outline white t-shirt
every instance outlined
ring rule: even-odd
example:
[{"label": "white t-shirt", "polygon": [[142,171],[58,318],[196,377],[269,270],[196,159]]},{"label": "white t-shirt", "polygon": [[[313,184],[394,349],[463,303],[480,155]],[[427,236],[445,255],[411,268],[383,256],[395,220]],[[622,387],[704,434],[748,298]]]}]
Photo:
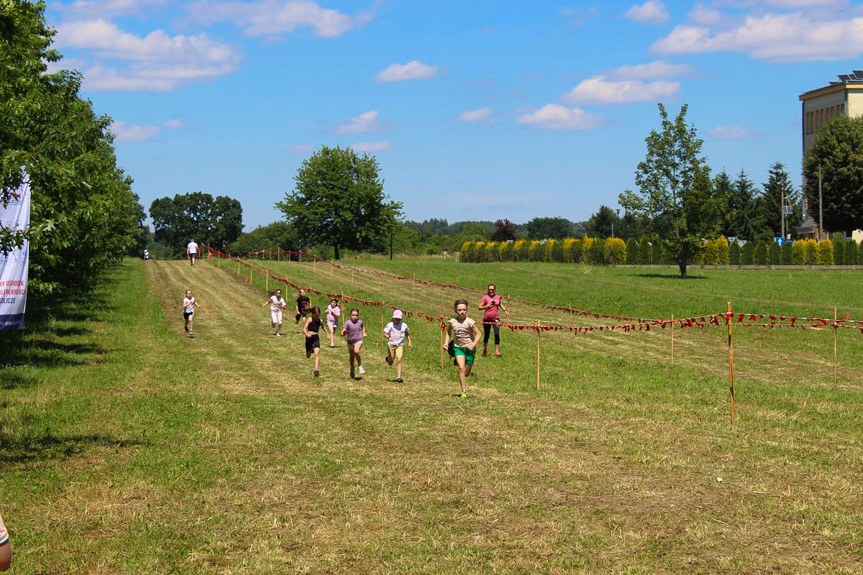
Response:
[{"label": "white t-shirt", "polygon": [[389,343],[389,345],[404,345],[405,337],[409,329],[406,323],[403,321],[397,326],[392,322],[388,323],[383,332],[393,339]]},{"label": "white t-shirt", "polygon": [[198,244],[194,242],[190,242],[187,246],[188,253],[191,254],[196,254],[198,249]]},{"label": "white t-shirt", "polygon": [[286,306],[284,298],[279,298],[274,295],[270,297],[271,311],[275,312],[280,310]]},{"label": "white t-shirt", "polygon": [[184,298],[183,303],[184,311],[188,313],[194,313],[194,308],[195,300],[194,296],[191,298]]}]

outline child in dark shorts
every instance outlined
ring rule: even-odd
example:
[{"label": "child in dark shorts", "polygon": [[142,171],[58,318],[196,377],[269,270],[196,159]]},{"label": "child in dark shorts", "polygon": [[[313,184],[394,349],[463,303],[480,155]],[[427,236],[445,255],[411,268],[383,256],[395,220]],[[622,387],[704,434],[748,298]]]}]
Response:
[{"label": "child in dark shorts", "polygon": [[322,324],[320,316],[320,308],[316,306],[311,309],[311,316],[306,319],[302,330],[305,337],[305,345],[306,357],[309,358],[314,354],[314,377],[319,377],[320,349],[320,341],[319,332]]}]

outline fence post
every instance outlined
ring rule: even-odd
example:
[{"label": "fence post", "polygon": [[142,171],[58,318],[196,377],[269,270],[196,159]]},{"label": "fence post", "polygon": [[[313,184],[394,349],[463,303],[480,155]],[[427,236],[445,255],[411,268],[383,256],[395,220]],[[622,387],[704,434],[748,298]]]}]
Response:
[{"label": "fence post", "polygon": [[834,322],[833,326],[834,332],[834,362],[833,385],[835,389],[837,382],[838,358],[838,326],[837,322],[838,318],[838,311],[836,307],[834,307]]},{"label": "fence post", "polygon": [[536,329],[537,337],[536,341],[537,343],[537,359],[536,382],[536,389],[538,393],[540,390],[540,328],[541,324],[540,320],[537,320],[537,331]]},{"label": "fence post", "polygon": [[671,367],[673,370],[674,364],[674,313],[671,316]]},{"label": "fence post", "polygon": [[727,317],[728,335],[729,370],[730,396],[731,424],[732,426],[734,423],[735,414],[734,391],[734,374],[732,327],[733,316],[731,303],[729,300],[727,309],[728,311]]}]

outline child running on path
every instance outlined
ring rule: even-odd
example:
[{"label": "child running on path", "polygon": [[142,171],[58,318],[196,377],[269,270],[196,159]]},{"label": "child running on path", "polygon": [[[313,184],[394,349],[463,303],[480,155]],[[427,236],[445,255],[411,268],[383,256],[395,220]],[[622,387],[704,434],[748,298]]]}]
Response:
[{"label": "child running on path", "polygon": [[337,298],[333,298],[326,310],[327,321],[327,325],[330,343],[330,348],[335,348],[334,339],[335,333],[338,326],[341,313],[341,309]]},{"label": "child running on path", "polygon": [[314,307],[310,310],[312,316],[306,319],[302,330],[305,337],[305,343],[306,357],[309,358],[314,354],[314,377],[319,377],[320,345],[319,331],[322,324],[320,316],[320,307]]},{"label": "child running on path", "polygon": [[310,308],[311,302],[304,289],[300,288],[296,302],[296,312],[295,323],[299,323],[301,318],[306,319],[309,308]]},{"label": "child running on path", "polygon": [[363,321],[359,319],[359,311],[356,307],[350,310],[350,319],[344,322],[341,335],[347,335],[347,342],[349,354],[350,366],[350,378],[355,379],[355,371],[354,367],[355,361],[357,366],[360,377],[365,373],[360,355],[364,340],[367,336]]},{"label": "child running on path", "polygon": [[451,338],[454,342],[455,359],[459,369],[459,377],[461,388],[461,398],[467,398],[466,378],[470,375],[476,352],[476,348],[482,336],[481,332],[473,319],[467,317],[468,302],[463,299],[458,299],[453,306],[457,316],[448,320],[447,331],[443,348],[447,350]]},{"label": "child running on path", "polygon": [[201,307],[193,296],[191,290],[186,290],[183,302],[183,314],[185,322],[184,329],[189,334],[190,338],[194,337],[193,330],[193,320],[195,311],[195,307]]},{"label": "child running on path", "polygon": [[280,331],[283,323],[283,309],[286,305],[286,303],[282,296],[282,289],[277,289],[274,294],[267,301],[263,303],[261,307],[266,307],[269,303],[270,307],[272,327],[276,330],[275,336],[280,337],[281,335]]},{"label": "child running on path", "polygon": [[402,362],[405,339],[407,340],[408,348],[412,350],[412,342],[407,324],[403,322],[403,312],[399,309],[394,310],[391,322],[387,324],[383,331],[384,336],[388,343],[388,354],[384,360],[392,367],[394,360],[396,364],[396,382],[402,383]]}]

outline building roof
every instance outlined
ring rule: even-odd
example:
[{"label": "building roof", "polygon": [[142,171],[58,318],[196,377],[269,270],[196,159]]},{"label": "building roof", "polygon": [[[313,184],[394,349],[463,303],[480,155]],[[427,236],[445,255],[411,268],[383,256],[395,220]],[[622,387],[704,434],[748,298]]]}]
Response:
[{"label": "building roof", "polygon": [[848,90],[863,91],[863,70],[854,70],[849,74],[838,74],[838,81],[832,81],[826,86],[814,90],[808,91],[799,96],[800,101],[808,100],[812,98],[839,91]]}]

